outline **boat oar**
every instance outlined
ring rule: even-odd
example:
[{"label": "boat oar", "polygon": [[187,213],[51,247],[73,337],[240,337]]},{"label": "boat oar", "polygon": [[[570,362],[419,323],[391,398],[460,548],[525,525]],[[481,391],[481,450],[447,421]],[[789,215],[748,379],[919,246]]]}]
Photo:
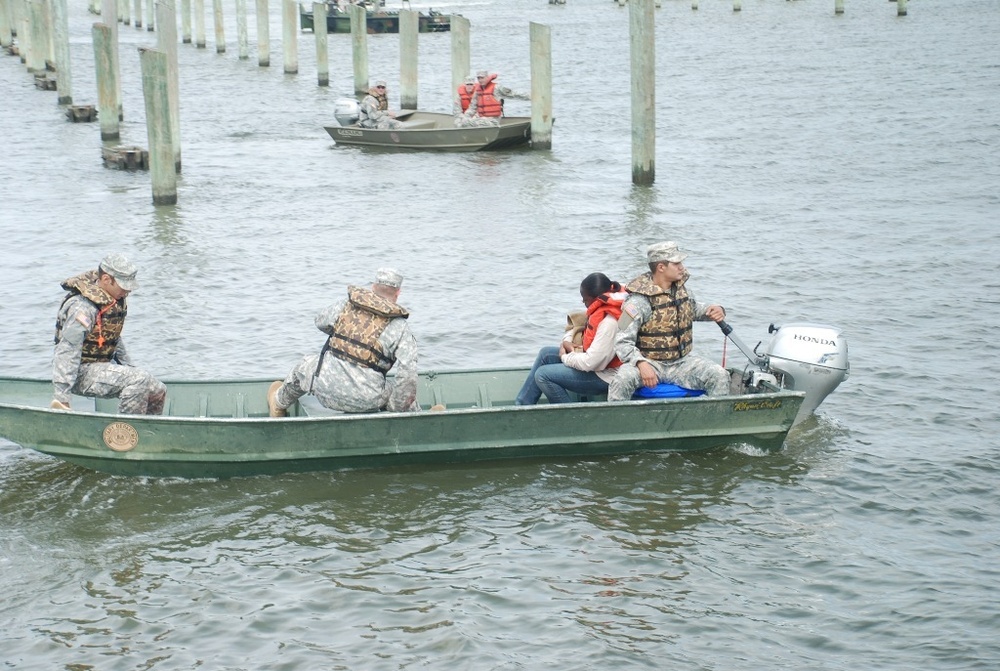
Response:
[{"label": "boat oar", "polygon": [[724,320],[720,320],[717,324],[725,336],[730,339],[751,362],[759,367],[763,365],[764,361],[739,338],[734,332],[732,327]]}]

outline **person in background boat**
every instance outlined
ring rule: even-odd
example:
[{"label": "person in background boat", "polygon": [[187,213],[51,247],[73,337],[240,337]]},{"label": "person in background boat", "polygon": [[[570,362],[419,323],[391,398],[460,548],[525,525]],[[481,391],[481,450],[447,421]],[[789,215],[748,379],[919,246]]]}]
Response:
[{"label": "person in background boat", "polygon": [[395,114],[388,109],[387,87],[385,80],[378,80],[370,89],[360,105],[358,125],[363,128],[384,130],[400,128],[401,122],[395,119]]},{"label": "person in background boat", "polygon": [[476,106],[471,104],[473,100],[477,81],[475,77],[469,75],[457,89],[457,96],[453,108],[455,127],[480,127],[499,126],[499,117],[478,117]]},{"label": "person in background boat", "polygon": [[125,346],[122,333],[127,313],[127,297],[136,287],[137,268],[123,253],[111,253],[102,259],[97,269],[67,279],[60,286],[68,292],[57,313],[53,365],[54,396],[51,405],[53,409],[70,410],[70,394],[90,397],[119,398],[118,413],[157,415],[162,413],[166,395],[166,386],[148,372],[134,366]]},{"label": "person in background boat", "polygon": [[[268,392],[268,404],[271,417],[285,417],[288,408],[303,395],[311,393],[327,408],[352,413],[419,410],[416,400],[417,374],[417,345],[407,323],[408,311],[397,304],[403,277],[394,269],[380,268],[370,288],[348,286],[348,297],[326,308],[315,319],[316,326],[329,336],[320,353],[307,356],[281,381],[274,382]],[[395,379],[387,379],[386,374],[395,367]]]},{"label": "person in background boat", "polygon": [[539,352],[529,374],[515,400],[515,405],[534,405],[543,393],[551,403],[567,403],[573,401],[567,391],[572,391],[585,396],[605,395],[608,391],[609,385],[621,363],[615,354],[614,346],[622,304],[627,296],[619,283],[611,280],[602,273],[591,273],[580,284],[580,294],[586,309],[586,320],[580,345],[574,344],[574,329],[569,327],[559,347],[551,346],[543,347]]},{"label": "person in background boat", "polygon": [[710,396],[729,394],[729,375],[723,367],[691,353],[693,342],[693,321],[722,321],[726,311],[719,305],[698,303],[686,285],[689,275],[683,263],[687,255],[681,252],[675,242],[664,242],[650,245],[647,250],[648,272],[634,279],[626,286],[629,296],[623,305],[614,349],[622,364],[609,387],[608,401],[626,401],[641,385],[651,389],[661,382],[696,390],[703,390]]},{"label": "person in background boat", "polygon": [[498,75],[481,69],[477,74],[477,81],[469,108],[475,110],[474,114],[481,118],[498,118],[503,116],[504,99],[510,98],[530,100],[530,96],[499,85],[496,80]]}]

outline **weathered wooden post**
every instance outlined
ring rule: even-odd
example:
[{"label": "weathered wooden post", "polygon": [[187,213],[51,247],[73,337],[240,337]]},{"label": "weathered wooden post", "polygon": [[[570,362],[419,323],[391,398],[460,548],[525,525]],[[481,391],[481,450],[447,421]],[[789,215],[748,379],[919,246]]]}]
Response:
[{"label": "weathered wooden post", "polygon": [[269,66],[270,60],[269,15],[268,0],[256,0],[256,16],[258,47],[258,62],[260,67],[265,67]]},{"label": "weathered wooden post", "polygon": [[182,41],[185,44],[190,44],[192,41],[192,9],[191,0],[181,0],[181,19]]},{"label": "weathered wooden post", "polygon": [[[155,0],[146,0],[145,12],[146,10],[145,19],[146,28],[148,32],[153,32],[155,29]],[[176,26],[175,28],[175,35],[176,33]]]},{"label": "weathered wooden post", "polygon": [[43,0],[29,0],[28,7],[30,30],[30,39],[24,40],[29,46],[25,63],[29,72],[33,74],[46,73],[46,65],[45,61],[48,53],[47,32],[45,28]]},{"label": "weathered wooden post", "polygon": [[67,0],[52,0],[52,14],[54,34],[56,81],[58,98],[57,103],[61,105],[72,105],[72,79],[69,44],[69,30]]},{"label": "weathered wooden post", "polygon": [[118,5],[119,19],[122,24],[127,26],[131,24],[130,6],[128,0],[118,0]]},{"label": "weathered wooden post", "polygon": [[217,53],[225,53],[226,49],[223,11],[222,0],[213,0],[213,10],[216,48]]},{"label": "weathered wooden post", "polygon": [[470,41],[470,20],[457,14],[451,16],[451,62],[452,74],[451,97],[455,97],[458,86],[463,83],[465,78],[471,74]]},{"label": "weathered wooden post", "polygon": [[115,90],[114,91],[117,112],[119,120],[123,119],[123,113],[119,53],[119,49],[117,17],[118,12],[117,5],[115,0],[102,0],[102,8],[101,15],[102,23],[110,28],[111,32],[112,64],[113,62]]},{"label": "weathered wooden post", "polygon": [[248,35],[247,19],[246,0],[236,0],[237,38],[238,38],[239,56],[240,61],[249,59]]},{"label": "weathered wooden post", "polygon": [[355,94],[365,93],[369,87],[368,52],[367,43],[367,11],[365,7],[357,4],[349,6],[351,23],[352,53]]},{"label": "weathered wooden post", "polygon": [[44,28],[44,32],[43,36],[46,65],[48,70],[50,65],[54,65],[55,61],[54,38],[54,30],[52,17],[51,0],[41,0],[42,8],[42,19]]},{"label": "weathered wooden post", "polygon": [[835,0],[835,14],[844,14],[844,0]]},{"label": "weathered wooden post", "polygon": [[552,149],[552,102],[551,31],[548,26],[536,23],[529,23],[530,41],[531,101],[531,146],[536,149]]},{"label": "weathered wooden post", "polygon": [[196,48],[206,48],[206,41],[204,0],[193,0],[194,37]]},{"label": "weathered wooden post", "polygon": [[282,0],[283,54],[284,70],[285,74],[296,74],[298,70],[297,37],[298,33],[297,20],[297,5],[296,0]]},{"label": "weathered wooden post", "polygon": [[317,78],[319,86],[329,86],[328,37],[327,14],[327,6],[325,2],[313,2],[313,31],[316,44]]},{"label": "weathered wooden post", "polygon": [[140,29],[142,26],[142,0],[134,0],[134,8],[135,18],[134,25],[136,29]]},{"label": "weathered wooden post", "polygon": [[400,48],[400,108],[405,109],[418,109],[418,52],[419,12],[409,9],[401,9],[399,13]]},{"label": "weathered wooden post", "polygon": [[692,0],[691,7],[692,10],[698,10],[698,0]]},{"label": "weathered wooden post", "polygon": [[897,16],[907,16],[907,0],[897,0]]},{"label": "weathered wooden post", "polygon": [[120,136],[118,106],[116,94],[117,82],[117,73],[114,67],[114,50],[113,34],[110,26],[102,23],[95,23],[92,28],[92,33],[95,58],[96,76],[98,92],[98,118],[100,122],[101,139],[105,141],[110,140],[117,140]]},{"label": "weathered wooden post", "polygon": [[733,12],[737,12],[741,11],[742,7],[741,4],[741,0],[733,0]]},{"label": "weathered wooden post", "polygon": [[159,51],[163,52],[166,58],[168,89],[169,117],[173,145],[172,149],[175,163],[175,171],[180,172],[182,167],[180,126],[179,121],[179,81],[178,58],[177,23],[176,11],[174,0],[156,0],[156,21],[160,28],[157,34],[157,46]]},{"label": "weathered wooden post", "polygon": [[149,166],[152,184],[153,204],[158,205],[172,205],[177,203],[177,181],[171,133],[166,55],[158,50],[139,48],[149,150]]},{"label": "weathered wooden post", "polygon": [[652,185],[655,180],[655,20],[653,0],[630,0],[630,49],[631,83],[632,159],[632,182],[636,185]]},{"label": "weathered wooden post", "polygon": [[28,60],[28,54],[31,49],[31,31],[30,20],[25,17],[21,17],[18,22],[16,32],[18,47],[18,53],[21,64],[27,64]]},{"label": "weathered wooden post", "polygon": [[5,48],[11,47],[13,42],[12,25],[11,4],[13,0],[0,0],[0,47]]}]

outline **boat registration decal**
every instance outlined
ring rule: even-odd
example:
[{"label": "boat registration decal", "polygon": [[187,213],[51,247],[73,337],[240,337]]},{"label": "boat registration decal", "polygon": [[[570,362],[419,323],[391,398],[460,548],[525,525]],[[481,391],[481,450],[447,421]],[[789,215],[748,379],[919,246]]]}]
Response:
[{"label": "boat registration decal", "polygon": [[113,422],[106,427],[103,433],[103,439],[106,445],[112,450],[119,452],[124,452],[132,449],[137,445],[139,438],[137,430],[129,424],[124,422]]},{"label": "boat registration decal", "polygon": [[740,401],[733,404],[733,410],[736,412],[758,410],[771,410],[780,408],[782,405],[782,401],[777,399],[763,399],[756,401]]},{"label": "boat registration decal", "polygon": [[364,135],[363,131],[356,130],[338,129],[337,131],[338,135],[350,137],[363,137]]}]

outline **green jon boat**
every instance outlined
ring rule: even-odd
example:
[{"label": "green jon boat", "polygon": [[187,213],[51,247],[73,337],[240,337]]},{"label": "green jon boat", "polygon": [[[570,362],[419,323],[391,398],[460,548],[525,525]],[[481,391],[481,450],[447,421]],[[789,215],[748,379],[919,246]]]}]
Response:
[{"label": "green jon boat", "polygon": [[791,426],[808,415],[847,374],[846,343],[826,327],[804,326],[779,335],[774,341],[789,344],[789,351],[772,351],[743,370],[731,369],[733,396],[670,398],[609,403],[602,397],[576,398],[577,402],[556,405],[514,406],[514,399],[528,372],[522,368],[429,372],[420,375],[417,400],[423,408],[444,404],[446,410],[402,413],[345,414],[327,410],[308,395],[290,408],[288,418],[269,418],[265,393],[273,379],[242,381],[167,381],[167,402],[162,416],[118,415],[116,399],[72,398],[72,411],[51,410],[51,380],[0,377],[0,437],[83,467],[118,475],[211,478],[398,465],[458,463],[519,458],[593,457],[659,450],[698,450],[745,442],[766,449],[780,448]]}]

